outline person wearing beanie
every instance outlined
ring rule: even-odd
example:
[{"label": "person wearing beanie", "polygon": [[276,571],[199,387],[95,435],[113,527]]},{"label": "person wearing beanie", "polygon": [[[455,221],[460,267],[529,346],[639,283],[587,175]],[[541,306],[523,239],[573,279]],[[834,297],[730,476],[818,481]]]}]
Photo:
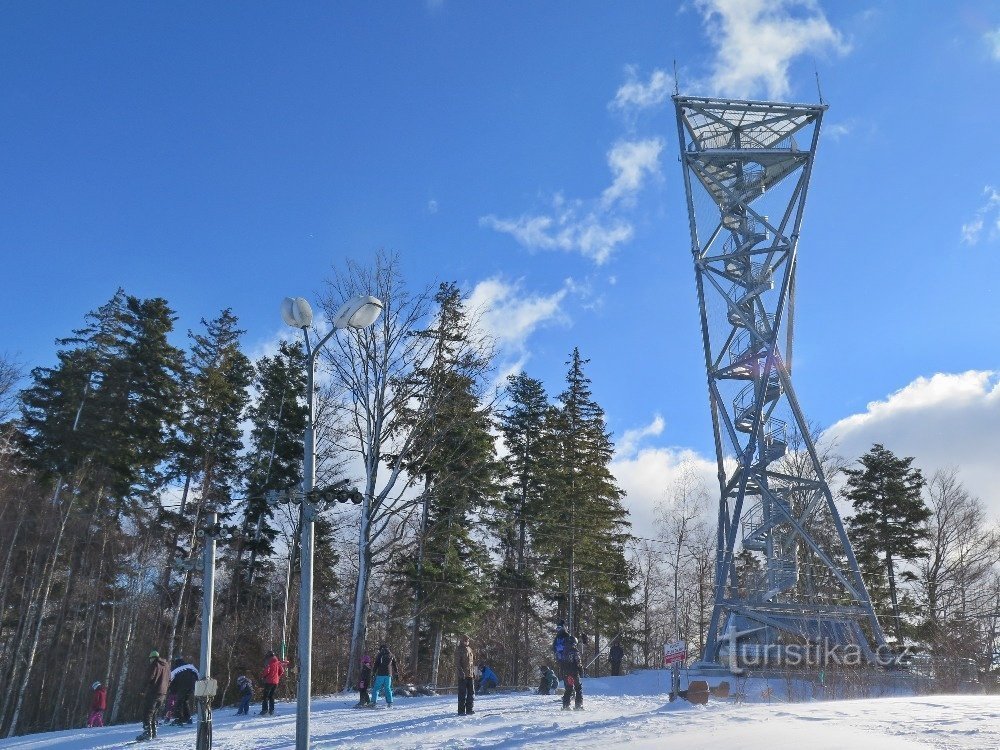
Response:
[{"label": "person wearing beanie", "polygon": [[100,681],[95,681],[91,687],[93,692],[91,705],[87,723],[87,727],[103,727],[103,713],[106,709],[106,690]]},{"label": "person wearing beanie", "polygon": [[359,694],[359,700],[358,707],[367,707],[372,703],[369,694],[369,689],[371,685],[372,669],[372,660],[370,655],[364,654],[361,659],[361,670],[358,684]]},{"label": "person wearing beanie", "polygon": [[240,703],[238,708],[237,715],[249,715],[249,707],[253,697],[253,686],[251,681],[246,675],[241,675],[236,682],[237,688],[240,692]]},{"label": "person wearing beanie", "polygon": [[159,652],[154,649],[149,654],[149,667],[145,683],[145,695],[143,711],[143,733],[135,737],[138,742],[152,739],[156,737],[156,720],[158,712],[165,702],[169,687],[170,679],[170,670],[167,661],[159,656]]}]

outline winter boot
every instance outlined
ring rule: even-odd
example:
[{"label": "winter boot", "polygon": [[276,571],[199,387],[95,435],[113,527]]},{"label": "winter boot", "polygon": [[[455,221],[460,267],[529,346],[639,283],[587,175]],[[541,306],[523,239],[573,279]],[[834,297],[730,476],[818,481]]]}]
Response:
[{"label": "winter boot", "polygon": [[136,736],[135,741],[138,742],[147,741],[152,739],[152,737],[146,730],[144,732]]}]

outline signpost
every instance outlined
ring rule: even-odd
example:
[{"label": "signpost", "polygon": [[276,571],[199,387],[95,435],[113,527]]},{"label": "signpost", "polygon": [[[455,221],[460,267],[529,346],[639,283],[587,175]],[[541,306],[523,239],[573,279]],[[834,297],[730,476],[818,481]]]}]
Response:
[{"label": "signpost", "polygon": [[680,680],[679,671],[680,667],[686,660],[688,655],[686,641],[676,641],[670,643],[664,644],[663,667],[670,667],[672,671],[671,680],[671,700],[675,700],[679,694]]}]

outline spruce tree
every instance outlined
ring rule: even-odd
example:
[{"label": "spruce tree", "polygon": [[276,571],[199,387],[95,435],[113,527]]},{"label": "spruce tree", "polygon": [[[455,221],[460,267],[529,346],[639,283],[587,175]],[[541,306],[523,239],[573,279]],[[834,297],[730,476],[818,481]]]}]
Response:
[{"label": "spruce tree", "polygon": [[246,498],[234,565],[234,580],[239,586],[266,583],[266,578],[275,571],[270,557],[274,551],[273,543],[278,534],[274,521],[274,508],[264,501],[267,491],[298,488],[302,480],[303,437],[308,415],[308,408],[304,398],[306,387],[306,358],[302,343],[281,342],[276,355],[263,357],[256,362],[253,387],[259,396],[246,412],[250,427],[248,449],[243,468],[244,491]]},{"label": "spruce tree", "polygon": [[546,431],[546,416],[549,408],[547,396],[542,382],[522,373],[508,377],[505,393],[507,405],[500,414],[499,426],[508,453],[504,460],[505,489],[497,504],[497,518],[493,525],[497,539],[501,565],[497,572],[498,601],[505,602],[513,647],[511,658],[512,680],[517,683],[523,673],[526,678],[531,672],[526,663],[528,656],[527,632],[529,619],[538,617],[531,594],[537,583],[534,565],[529,563],[532,557],[530,532],[534,519],[542,512],[549,465],[546,460],[550,438]]},{"label": "spruce tree", "polygon": [[571,620],[568,624],[580,634],[620,631],[629,620],[635,608],[632,598],[633,571],[626,558],[625,546],[630,536],[628,514],[622,503],[624,496],[609,468],[614,450],[601,407],[594,401],[584,366],[587,362],[575,347],[568,363],[567,387],[559,397],[560,407],[549,411],[548,429],[553,435],[552,452],[548,460],[553,468],[549,485],[546,489],[546,506],[536,530],[537,545],[545,554],[543,566],[550,581],[557,582],[557,589],[549,592],[557,602],[559,617]]},{"label": "spruce tree", "polygon": [[420,644],[419,620],[431,623],[432,658],[431,671],[433,677],[439,660],[443,633],[466,627],[484,602],[483,572],[489,567],[486,546],[472,533],[474,516],[489,504],[496,488],[497,468],[489,409],[480,403],[481,378],[489,368],[489,358],[475,339],[475,333],[465,311],[460,289],[453,283],[443,283],[434,299],[438,306],[435,327],[418,334],[433,339],[432,356],[425,366],[417,369],[412,377],[427,381],[422,403],[401,407],[410,411],[408,422],[424,425],[406,465],[411,475],[424,483],[424,504],[416,554],[405,562],[416,600],[415,607],[413,647],[416,654]]},{"label": "spruce tree", "polygon": [[[892,610],[893,626],[898,642],[902,644],[903,630],[897,584],[898,566],[926,556],[927,552],[920,546],[927,538],[926,522],[931,513],[921,496],[925,481],[919,469],[912,467],[913,457],[900,458],[880,444],[876,444],[859,459],[860,467],[843,470],[848,478],[843,495],[852,502],[855,514],[848,519],[848,527],[858,560],[876,606],[884,609],[886,593]],[[904,571],[900,577],[904,580],[913,580],[912,573]]]},{"label": "spruce tree", "polygon": [[[189,558],[195,556],[198,543],[197,530],[209,509],[217,510],[224,519],[229,513],[240,477],[244,411],[249,399],[248,389],[252,376],[252,365],[240,347],[241,330],[235,315],[227,308],[213,321],[202,321],[204,332],[188,332],[192,343],[188,358],[184,392],[184,417],[175,441],[171,477],[183,483],[177,511],[162,510],[161,522],[168,528],[168,552]],[[168,563],[162,580],[163,592],[172,602],[173,610],[168,648],[172,656],[179,622],[192,581],[190,570],[182,574],[177,593],[170,590],[170,567]]]}]

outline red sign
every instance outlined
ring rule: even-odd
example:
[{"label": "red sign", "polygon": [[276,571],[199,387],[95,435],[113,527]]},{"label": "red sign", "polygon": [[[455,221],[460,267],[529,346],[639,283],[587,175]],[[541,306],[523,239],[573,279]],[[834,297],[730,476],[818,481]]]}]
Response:
[{"label": "red sign", "polygon": [[668,644],[664,644],[663,666],[668,666],[676,662],[684,662],[688,657],[686,643],[683,641],[677,641]]}]

